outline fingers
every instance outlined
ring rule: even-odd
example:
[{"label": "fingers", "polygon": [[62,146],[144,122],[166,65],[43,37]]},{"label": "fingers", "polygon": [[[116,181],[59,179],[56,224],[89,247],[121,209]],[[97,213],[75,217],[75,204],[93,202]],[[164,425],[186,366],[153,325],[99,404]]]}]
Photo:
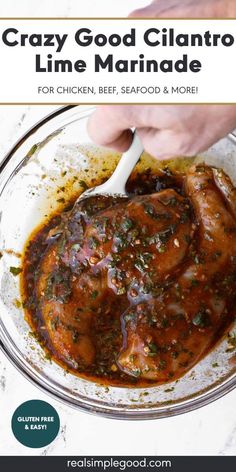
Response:
[{"label": "fingers", "polygon": [[93,141],[100,145],[107,146],[122,152],[128,149],[132,139],[130,128],[147,128],[149,134],[151,128],[155,128],[156,132],[161,128],[175,127],[176,120],[178,124],[180,121],[177,113],[178,109],[171,106],[161,106],[151,105],[147,106],[139,105],[106,105],[102,106],[98,106],[95,112],[90,118],[88,124],[88,131]]},{"label": "fingers", "polygon": [[130,129],[133,125],[131,107],[122,105],[123,106],[99,106],[95,112],[91,116],[88,123],[88,131],[93,141],[100,145],[110,147],[120,152],[126,151],[129,147],[132,141],[132,133]]},{"label": "fingers", "polygon": [[183,155],[192,155],[189,137],[185,126],[180,126],[185,114],[191,114],[187,107],[169,106],[115,105],[114,106],[106,105],[98,107],[94,114],[90,117],[88,125],[88,131],[93,141],[100,145],[106,146],[121,152],[126,151],[130,145],[132,140],[132,134],[130,128],[135,127],[143,143],[145,151],[160,159],[166,159]]},{"label": "fingers", "polygon": [[152,155],[160,160],[166,160],[171,158],[184,157],[190,157],[195,154],[191,148],[191,144],[184,134],[180,134],[177,132],[170,130],[159,130],[152,128],[138,128],[137,131],[140,138],[143,144],[145,151]]},{"label": "fingers", "polygon": [[89,121],[88,130],[91,137],[97,144],[110,147],[120,152],[126,151],[130,145],[132,140],[132,135],[131,128],[136,128],[142,142],[146,151],[159,159],[168,159],[174,157],[186,156],[189,157],[204,151],[229,132],[236,126],[236,105],[231,105],[225,106],[207,105],[105,105],[98,107],[96,111],[91,117]]}]

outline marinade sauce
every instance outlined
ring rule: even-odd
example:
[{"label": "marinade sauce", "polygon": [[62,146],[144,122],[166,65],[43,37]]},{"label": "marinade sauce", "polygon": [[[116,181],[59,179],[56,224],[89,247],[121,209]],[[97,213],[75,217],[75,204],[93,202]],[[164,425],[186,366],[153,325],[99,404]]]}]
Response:
[{"label": "marinade sauce", "polygon": [[71,372],[79,376],[108,385],[133,386],[145,386],[159,384],[174,380],[183,375],[211,349],[233,318],[236,288],[236,226],[234,210],[235,199],[231,182],[224,173],[218,174],[211,168],[203,165],[193,167],[185,174],[164,169],[154,173],[149,169],[141,173],[133,173],[127,184],[128,198],[99,196],[86,199],[80,203],[70,204],[34,231],[27,241],[23,259],[23,270],[21,275],[22,295],[26,318],[37,338],[52,359]]}]

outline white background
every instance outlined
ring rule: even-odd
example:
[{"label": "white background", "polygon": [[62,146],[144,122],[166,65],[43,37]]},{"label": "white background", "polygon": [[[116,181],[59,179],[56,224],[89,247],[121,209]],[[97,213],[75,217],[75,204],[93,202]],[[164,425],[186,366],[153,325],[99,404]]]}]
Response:
[{"label": "white background", "polygon": [[[110,420],[92,416],[71,409],[60,404],[42,393],[22,377],[0,352],[0,455],[7,455],[51,455],[96,455],[135,455],[139,454],[164,455],[236,455],[236,418],[235,414],[236,396],[236,391],[208,406],[194,412],[174,418],[160,420],[140,422],[129,422]],[[96,0],[60,0],[56,2],[52,0],[20,0],[9,0],[5,3],[1,0],[0,11],[1,16],[51,16],[55,15],[68,16],[120,16],[125,15],[134,8],[145,5],[147,1],[139,0]],[[36,450],[27,448],[17,443],[11,432],[10,424],[12,413],[20,403],[31,399],[43,399],[54,405],[60,415],[62,428],[56,440],[46,448]],[[27,106],[7,107],[1,106],[0,111],[0,160],[14,142],[31,126],[39,119],[51,111],[54,107],[31,107]]]},{"label": "white background", "polygon": [[[184,33],[188,35],[199,34],[203,36],[206,31],[223,36],[227,33],[236,38],[236,20],[194,20],[190,21],[182,20],[96,20],[84,20],[26,20],[0,20],[0,33],[10,28],[14,28],[19,31],[16,35],[12,33],[8,35],[9,42],[15,40],[20,41],[20,34],[53,34],[68,35],[61,51],[56,53],[57,45],[50,47],[34,47],[30,45],[9,47],[0,40],[0,64],[2,64],[0,79],[0,103],[65,103],[69,101],[84,103],[99,102],[137,102],[150,103],[154,102],[185,103],[191,102],[228,103],[236,102],[236,89],[235,85],[236,65],[236,42],[230,47],[225,47],[221,44],[217,47],[163,47],[159,46],[155,47],[148,46],[143,39],[145,31],[150,28],[163,29],[174,29],[176,35]],[[114,63],[119,60],[139,60],[139,55],[144,54],[144,60],[155,60],[159,63],[164,60],[181,61],[184,55],[188,55],[188,61],[199,60],[203,67],[200,72],[181,73],[174,70],[170,73],[157,72],[143,73],[137,68],[135,72],[123,73],[116,71],[114,66],[113,72],[100,68],[99,73],[95,72],[94,58],[97,53],[104,62],[108,55],[113,55]],[[88,28],[93,36],[103,34],[108,37],[115,33],[122,37],[130,33],[132,27],[136,31],[135,46],[126,47],[123,43],[116,48],[108,44],[102,47],[92,44],[86,47],[79,46],[74,39],[75,33],[81,28]],[[82,74],[75,71],[64,73],[36,72],[35,59],[36,55],[41,56],[40,67],[47,69],[47,54],[52,55],[52,60],[70,60],[73,64],[78,60],[83,60],[88,66]],[[69,94],[64,95],[57,93],[57,86],[71,87],[76,86],[95,87],[96,95],[81,94],[77,95]],[[161,91],[157,94],[150,93],[122,94],[120,90],[122,86],[149,87],[153,88],[160,87]],[[198,87],[198,94],[178,93],[171,93],[172,87]],[[115,86],[117,91],[109,95],[99,92],[99,86]],[[38,93],[38,87],[54,88],[54,94],[46,94]],[[151,41],[161,40],[161,33],[156,36],[153,32],[150,36]],[[164,87],[168,87],[169,93],[164,93]]]}]

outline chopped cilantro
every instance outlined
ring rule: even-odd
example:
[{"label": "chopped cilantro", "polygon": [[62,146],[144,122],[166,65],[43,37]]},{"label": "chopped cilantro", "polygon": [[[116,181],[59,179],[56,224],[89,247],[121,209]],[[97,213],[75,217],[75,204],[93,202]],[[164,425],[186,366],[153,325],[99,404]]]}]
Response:
[{"label": "chopped cilantro", "polygon": [[98,295],[98,291],[96,290],[94,290],[91,295],[92,300],[93,299],[96,299]]},{"label": "chopped cilantro", "polygon": [[196,327],[203,328],[207,327],[211,324],[209,316],[204,309],[200,309],[194,316],[192,320],[192,322]]},{"label": "chopped cilantro", "polygon": [[22,271],[23,270],[19,267],[15,267],[11,266],[10,268],[10,272],[15,276],[19,275]]},{"label": "chopped cilantro", "polygon": [[84,180],[80,180],[79,183],[79,184],[83,189],[84,191],[88,189],[88,185],[87,184]]}]

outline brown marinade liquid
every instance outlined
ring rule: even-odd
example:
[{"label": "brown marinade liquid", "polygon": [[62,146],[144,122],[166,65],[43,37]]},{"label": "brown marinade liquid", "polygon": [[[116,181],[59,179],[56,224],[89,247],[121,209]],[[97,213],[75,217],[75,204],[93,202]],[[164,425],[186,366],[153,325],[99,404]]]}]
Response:
[{"label": "brown marinade liquid", "polygon": [[[84,201],[81,206],[70,204],[60,213],[54,215],[32,233],[26,244],[23,260],[23,270],[21,275],[22,295],[26,318],[37,338],[49,356],[65,369],[81,377],[108,385],[133,386],[151,386],[175,380],[185,373],[209,351],[232,320],[236,289],[236,253],[233,248],[227,261],[223,261],[215,239],[208,227],[206,231],[209,240],[203,238],[200,216],[204,222],[205,215],[196,216],[197,203],[192,205],[191,197],[186,194],[185,175],[165,169],[154,173],[150,169],[142,173],[133,173],[127,184],[128,199],[98,197]],[[227,248],[234,241],[236,228],[232,211],[216,186],[210,182],[211,170],[199,168],[195,177],[202,180],[209,171],[206,190],[209,199],[215,197],[214,204],[227,212],[225,231]],[[222,268],[216,269],[221,262]]]}]

